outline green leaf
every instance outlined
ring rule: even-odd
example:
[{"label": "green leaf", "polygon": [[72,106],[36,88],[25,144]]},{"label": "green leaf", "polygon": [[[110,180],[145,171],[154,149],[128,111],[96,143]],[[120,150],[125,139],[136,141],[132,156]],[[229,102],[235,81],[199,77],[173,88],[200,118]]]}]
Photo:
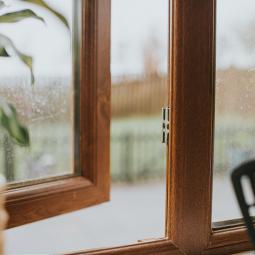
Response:
[{"label": "green leaf", "polygon": [[16,111],[15,107],[11,104],[6,102],[3,98],[0,98],[0,125],[6,130],[16,143],[23,146],[28,146],[30,143],[29,134],[28,129],[19,122]]},{"label": "green leaf", "polygon": [[33,70],[33,61],[32,57],[27,55],[23,53],[17,49],[12,41],[6,36],[2,34],[0,34],[0,49],[3,48],[6,50],[7,54],[11,56],[13,53],[29,68],[31,76],[31,84],[33,85],[35,81]]},{"label": "green leaf", "polygon": [[6,50],[5,48],[1,47],[0,48],[0,57],[9,57],[9,55]]},{"label": "green leaf", "polygon": [[49,6],[45,1],[41,0],[21,0],[25,2],[34,4],[46,9],[47,10],[53,14],[69,29],[69,25],[66,18],[61,14]]},{"label": "green leaf", "polygon": [[28,18],[32,18],[40,20],[43,22],[44,22],[44,19],[41,17],[40,17],[35,13],[31,10],[29,9],[24,9],[19,11],[7,13],[2,15],[0,15],[0,23],[15,23]]},{"label": "green leaf", "polygon": [[34,85],[35,81],[35,79],[33,71],[33,61],[32,57],[22,53],[16,49],[16,52],[21,61],[30,69],[31,79],[31,84]]}]

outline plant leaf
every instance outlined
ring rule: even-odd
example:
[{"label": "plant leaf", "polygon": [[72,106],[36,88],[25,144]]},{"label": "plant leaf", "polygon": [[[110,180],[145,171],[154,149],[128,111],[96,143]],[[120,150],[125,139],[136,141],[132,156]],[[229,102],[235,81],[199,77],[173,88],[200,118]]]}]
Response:
[{"label": "plant leaf", "polygon": [[18,119],[17,114],[15,107],[11,104],[6,102],[3,98],[0,98],[0,125],[6,130],[16,143],[23,146],[28,146],[30,143],[29,133],[27,128],[20,123]]},{"label": "plant leaf", "polygon": [[48,5],[45,1],[41,0],[21,0],[28,3],[32,3],[39,6],[44,8],[46,9],[53,14],[60,20],[61,20],[62,24],[63,22],[64,24],[69,30],[69,25],[67,20],[63,15],[56,11]]},{"label": "plant leaf", "polygon": [[2,34],[0,34],[0,49],[3,48],[4,48],[8,55],[12,55],[13,52],[28,68],[29,68],[31,76],[31,84],[33,85],[35,81],[33,70],[33,61],[32,57],[27,55],[23,53],[17,49],[12,41],[6,36]]},{"label": "plant leaf", "polygon": [[0,47],[0,57],[9,57],[9,55],[4,47]]},{"label": "plant leaf", "polygon": [[21,61],[30,69],[31,80],[31,84],[34,85],[35,81],[35,79],[33,71],[33,61],[32,57],[22,53],[16,49],[16,52]]},{"label": "plant leaf", "polygon": [[31,10],[29,9],[24,9],[19,11],[7,13],[2,15],[0,15],[0,23],[15,23],[28,18],[34,18],[42,21],[43,23],[44,21],[44,19],[43,18],[39,16]]}]

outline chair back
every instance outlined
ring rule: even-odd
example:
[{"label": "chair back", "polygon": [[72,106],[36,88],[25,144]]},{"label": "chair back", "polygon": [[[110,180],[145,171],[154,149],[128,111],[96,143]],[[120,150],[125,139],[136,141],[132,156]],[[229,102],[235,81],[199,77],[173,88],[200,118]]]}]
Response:
[{"label": "chair back", "polygon": [[[251,214],[251,210],[255,205],[255,160],[253,160],[245,163],[244,163],[235,169],[233,171],[231,175],[232,182],[237,199],[247,228],[250,239],[252,241],[254,248],[255,246],[255,231],[254,227],[253,218]],[[252,191],[253,197],[253,202],[251,203],[248,202],[246,197],[244,183],[242,180],[244,177],[248,178],[248,186],[249,184]]]}]

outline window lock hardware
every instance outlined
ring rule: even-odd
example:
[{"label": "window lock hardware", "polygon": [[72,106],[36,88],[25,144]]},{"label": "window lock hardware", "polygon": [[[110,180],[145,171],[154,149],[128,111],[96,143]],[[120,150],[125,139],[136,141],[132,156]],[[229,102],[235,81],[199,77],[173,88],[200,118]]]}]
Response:
[{"label": "window lock hardware", "polygon": [[170,107],[164,107],[166,108],[162,108],[162,143],[167,144],[169,143],[169,138],[170,116]]}]

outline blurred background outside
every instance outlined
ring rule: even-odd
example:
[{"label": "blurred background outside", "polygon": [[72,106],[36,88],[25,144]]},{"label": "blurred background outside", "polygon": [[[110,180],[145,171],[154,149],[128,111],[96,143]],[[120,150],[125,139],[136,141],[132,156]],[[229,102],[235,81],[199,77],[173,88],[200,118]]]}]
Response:
[{"label": "blurred background outside", "polygon": [[[233,168],[247,160],[255,158],[255,72],[255,6],[255,2],[251,0],[221,0],[217,2],[217,23],[216,30],[217,34],[216,55],[216,94],[215,117],[214,164],[213,211],[213,221],[222,221],[241,217],[236,201],[230,181],[230,174]],[[245,15],[241,15],[240,10],[241,9]]]},{"label": "blurred background outside", "polygon": [[[166,145],[162,144],[161,125],[161,108],[167,106],[168,94],[167,84],[168,74],[168,0],[112,0],[112,54],[111,58],[112,90],[111,149],[111,173],[112,177],[111,202],[62,216],[13,229],[7,231],[7,253],[63,253],[92,248],[129,244],[148,238],[164,238],[165,198]],[[28,48],[29,51],[38,51],[38,71],[34,88],[30,88],[28,82],[25,82],[23,92],[18,91],[16,86],[9,86],[7,92],[14,87],[15,92],[8,96],[16,104],[20,101],[24,104],[19,107],[21,114],[26,109],[24,123],[34,122],[38,124],[29,127],[32,134],[31,148],[18,148],[9,144],[4,146],[3,150],[12,160],[8,161],[14,171],[4,168],[7,173],[14,172],[8,180],[13,181],[43,178],[51,176],[72,173],[71,158],[73,153],[72,149],[73,99],[74,87],[72,83],[72,56],[68,43],[69,38],[57,23],[53,27],[57,32],[58,39],[49,35],[43,38],[38,43],[42,46],[42,41],[63,40],[65,45],[60,44],[48,45],[53,53],[45,55],[45,65],[51,65],[45,70],[40,68],[40,57],[47,54],[41,49]],[[65,9],[62,0],[53,0],[49,2],[61,10],[71,18],[70,0],[65,1]],[[31,108],[29,100],[23,100],[26,93],[25,89],[29,89],[32,100],[36,100],[34,107],[34,115],[27,115]],[[33,167],[28,171],[27,165],[23,166],[19,164],[25,162],[24,155]],[[63,171],[63,165],[71,167]],[[7,84],[13,77],[9,74]],[[21,78],[28,74],[24,71]],[[14,84],[19,83],[15,77]],[[19,156],[20,150],[25,152]],[[40,165],[36,163],[39,157]],[[12,70],[17,70],[15,65]],[[61,39],[59,34],[62,30]]]},{"label": "blurred background outside", "polygon": [[[11,253],[20,252],[50,252],[58,253],[88,248],[126,244],[142,239],[164,236],[165,192],[166,146],[161,143],[161,108],[168,105],[168,29],[169,9],[168,0],[112,0],[112,57],[111,61],[112,83],[111,167],[112,181],[111,202],[106,204],[7,231],[7,251]],[[7,176],[10,182],[15,181],[41,178],[72,173],[73,137],[73,95],[75,91],[72,82],[72,60],[69,37],[52,17],[52,26],[32,25],[33,21],[26,21],[31,28],[26,33],[52,30],[52,34],[47,34],[36,43],[28,43],[26,38],[14,29],[13,35],[23,41],[20,46],[27,46],[28,51],[35,53],[36,64],[35,73],[37,81],[34,88],[29,87],[27,70],[16,63],[7,63],[0,59],[1,79],[0,93],[17,105],[24,122],[28,124],[32,135],[31,148],[26,149],[15,146],[4,136],[1,140],[0,161],[1,169]],[[255,123],[254,119],[255,95],[255,4],[253,0],[219,0],[217,4],[217,50],[215,136],[213,200],[213,221],[221,221],[240,217],[229,178],[232,169],[243,161],[255,157]],[[51,0],[52,4],[72,20],[71,0]],[[42,40],[48,47],[41,48]],[[240,9],[246,14],[241,16]],[[69,170],[62,167],[69,165]]]}]

